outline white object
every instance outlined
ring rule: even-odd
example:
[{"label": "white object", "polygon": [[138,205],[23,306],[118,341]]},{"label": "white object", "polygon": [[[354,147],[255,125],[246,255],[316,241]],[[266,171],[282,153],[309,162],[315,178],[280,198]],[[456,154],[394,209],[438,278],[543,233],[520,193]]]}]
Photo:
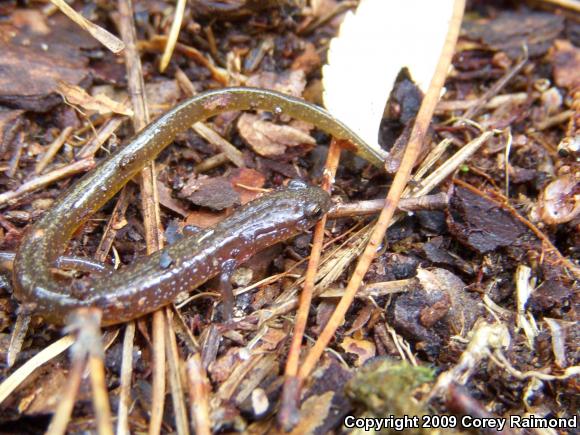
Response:
[{"label": "white object", "polygon": [[328,56],[328,64],[323,67],[324,102],[327,110],[357,133],[370,145],[378,147],[378,133],[385,106],[397,76],[403,67],[408,68],[414,81],[423,91],[427,89],[435,70],[446,36],[453,9],[453,0],[408,0],[404,1],[384,0],[361,0],[356,13],[348,12],[341,26],[339,35],[331,41]]}]

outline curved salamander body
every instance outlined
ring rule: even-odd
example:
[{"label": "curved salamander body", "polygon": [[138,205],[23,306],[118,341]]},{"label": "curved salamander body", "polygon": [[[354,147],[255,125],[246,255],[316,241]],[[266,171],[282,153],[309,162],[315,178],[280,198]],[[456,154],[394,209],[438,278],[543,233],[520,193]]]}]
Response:
[{"label": "curved salamander body", "polygon": [[[179,292],[193,289],[220,273],[226,260],[241,264],[257,252],[309,228],[327,211],[330,203],[329,195],[319,187],[293,186],[264,196],[247,204],[212,228],[201,231],[161,250],[103,278],[90,281],[84,288],[74,288],[65,292],[52,286],[52,279],[42,281],[34,268],[32,276],[36,281],[23,283],[34,286],[33,292],[17,293],[18,298],[34,305],[34,311],[42,314],[44,318],[55,323],[62,323],[73,309],[83,307],[98,307],[103,311],[102,321],[105,325],[123,322],[153,311],[171,302]],[[35,259],[34,255],[24,262],[25,267],[33,267]],[[225,294],[225,302],[231,304],[231,295]],[[21,268],[23,263],[20,259],[18,264]]]},{"label": "curved salamander body", "polygon": [[225,111],[259,109],[282,113],[311,123],[339,139],[349,140],[355,147],[355,152],[378,166],[382,164],[383,155],[367,145],[354,133],[322,109],[299,100],[271,91],[247,88],[231,88],[203,93],[182,103],[144,129],[128,144],[106,159],[93,171],[86,175],[55,202],[54,206],[27,231],[16,254],[13,273],[16,297],[36,313],[55,323],[63,323],[68,313],[75,308],[97,306],[103,310],[103,325],[118,323],[143,315],[171,302],[179,291],[192,289],[219,273],[224,260],[232,259],[238,264],[259,250],[285,239],[311,226],[329,207],[329,196],[320,189],[302,185],[279,191],[250,203],[215,227],[185,239],[112,274],[104,279],[91,281],[88,286],[65,288],[55,280],[50,270],[63,252],[76,229],[116,193],[180,133],[195,123]]}]

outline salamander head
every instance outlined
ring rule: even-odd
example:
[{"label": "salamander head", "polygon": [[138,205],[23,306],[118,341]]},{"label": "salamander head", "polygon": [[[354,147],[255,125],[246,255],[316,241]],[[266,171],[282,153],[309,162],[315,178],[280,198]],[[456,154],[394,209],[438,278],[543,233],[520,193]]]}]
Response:
[{"label": "salamander head", "polygon": [[296,203],[296,225],[299,230],[305,230],[311,227],[322,218],[323,215],[329,210],[331,203],[329,194],[321,188],[314,186],[310,186],[299,180],[292,180],[284,190],[289,196],[293,196]]},{"label": "salamander head", "polygon": [[216,233],[239,239],[241,244],[243,240],[245,244],[242,248],[256,252],[275,243],[286,240],[291,237],[311,228],[328,210],[331,203],[329,194],[321,188],[293,181],[286,187],[275,190],[256,199],[245,205],[216,226]]}]

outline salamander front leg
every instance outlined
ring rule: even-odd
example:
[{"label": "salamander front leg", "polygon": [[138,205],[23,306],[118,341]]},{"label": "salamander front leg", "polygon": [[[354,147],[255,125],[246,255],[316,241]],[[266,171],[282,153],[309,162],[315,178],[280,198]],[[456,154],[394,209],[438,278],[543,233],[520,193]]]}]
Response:
[{"label": "salamander front leg", "polygon": [[233,259],[229,259],[224,262],[222,266],[220,278],[220,292],[222,293],[223,301],[223,308],[222,313],[227,322],[228,321],[231,320],[233,315],[233,308],[235,300],[233,293],[233,287],[231,283],[231,278],[235,269],[237,265],[236,261]]}]

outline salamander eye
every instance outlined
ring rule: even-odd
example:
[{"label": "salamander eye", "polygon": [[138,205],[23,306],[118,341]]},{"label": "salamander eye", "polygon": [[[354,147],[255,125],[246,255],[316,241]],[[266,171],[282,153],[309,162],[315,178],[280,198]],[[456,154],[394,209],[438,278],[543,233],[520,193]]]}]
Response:
[{"label": "salamander eye", "polygon": [[299,190],[306,189],[308,186],[309,185],[305,182],[301,180],[297,179],[292,179],[294,180],[289,181],[288,186],[289,189],[295,190]]},{"label": "salamander eye", "polygon": [[310,204],[305,207],[305,214],[310,217],[320,216],[322,215],[322,211],[321,207],[317,204]]}]

